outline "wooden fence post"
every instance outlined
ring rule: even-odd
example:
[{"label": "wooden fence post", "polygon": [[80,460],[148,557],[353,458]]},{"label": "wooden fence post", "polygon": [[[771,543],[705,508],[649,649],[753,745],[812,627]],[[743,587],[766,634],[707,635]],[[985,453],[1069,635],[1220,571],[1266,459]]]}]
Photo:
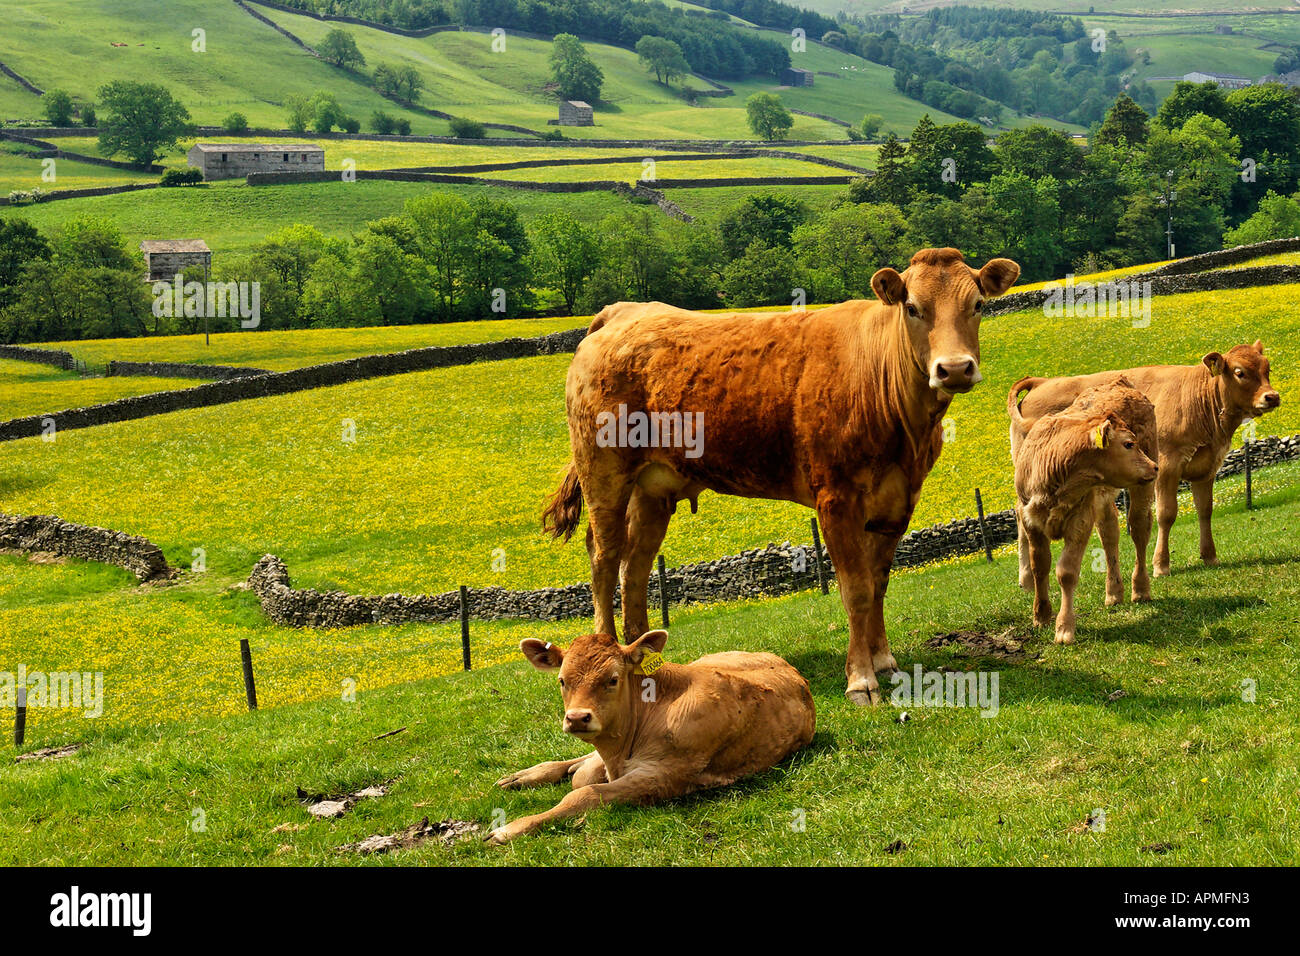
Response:
[{"label": "wooden fence post", "polygon": [[665,560],[662,554],[658,554],[658,574],[660,590],[660,601],[662,613],[662,624],[664,629],[668,629],[669,625],[669,615],[667,583]]},{"label": "wooden fence post", "polygon": [[1245,467],[1246,506],[1247,510],[1253,510],[1252,477],[1252,467],[1251,442],[1247,441],[1243,443]]},{"label": "wooden fence post", "polygon": [[246,696],[249,710],[252,711],[258,708],[251,652],[248,639],[240,639],[240,647]]},{"label": "wooden fence post", "polygon": [[459,587],[460,603],[460,615],[463,669],[467,671],[471,670],[471,658],[469,628],[469,598],[467,585]]},{"label": "wooden fence post", "polygon": [[979,489],[975,487],[975,496],[977,508],[978,520],[981,536],[983,540],[987,558],[990,563],[994,560],[990,541],[987,529],[981,495]]},{"label": "wooden fence post", "polygon": [[24,741],[27,709],[25,687],[18,687],[17,691],[15,719],[13,736],[15,747],[21,747]]},{"label": "wooden fence post", "polygon": [[822,594],[828,594],[828,585],[827,576],[823,567],[823,561],[822,548],[817,517],[814,515],[810,520],[813,541],[817,580]]}]

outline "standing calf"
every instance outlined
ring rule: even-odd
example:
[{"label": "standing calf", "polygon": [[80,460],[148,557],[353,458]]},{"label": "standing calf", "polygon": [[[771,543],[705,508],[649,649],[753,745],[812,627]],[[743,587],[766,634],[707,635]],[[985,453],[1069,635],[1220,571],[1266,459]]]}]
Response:
[{"label": "standing calf", "polygon": [[[1052,540],[1064,540],[1056,571],[1063,599],[1056,621],[1056,643],[1070,644],[1075,638],[1074,594],[1086,545],[1096,524],[1108,556],[1107,606],[1123,599],[1118,570],[1118,520],[1114,502],[1118,489],[1148,486],[1156,477],[1156,425],[1153,405],[1122,376],[1082,392],[1066,410],[1027,423],[1016,404],[1017,390],[1012,391],[1007,402],[1013,425],[1017,520],[1023,536],[1021,586],[1027,586],[1024,563],[1026,554],[1035,595],[1034,624],[1042,626],[1051,622],[1052,610],[1048,581]],[[1015,440],[1016,429],[1023,430],[1023,439]]]},{"label": "standing calf", "polygon": [[579,814],[608,802],[649,803],[677,797],[701,789],[728,785],[742,778],[768,769],[811,742],[815,727],[814,704],[805,679],[787,661],[768,653],[727,652],[708,655],[684,666],[663,662],[659,656],[669,635],[655,629],[625,647],[610,635],[594,634],[578,638],[567,650],[531,638],[520,643],[521,650],[535,669],[558,672],[564,706],[563,731],[593,745],[596,752],[576,759],[546,762],[501,778],[496,784],[509,789],[557,783],[572,775],[574,789],[551,810],[516,820],[493,831],[488,840],[498,845],[559,819]]}]

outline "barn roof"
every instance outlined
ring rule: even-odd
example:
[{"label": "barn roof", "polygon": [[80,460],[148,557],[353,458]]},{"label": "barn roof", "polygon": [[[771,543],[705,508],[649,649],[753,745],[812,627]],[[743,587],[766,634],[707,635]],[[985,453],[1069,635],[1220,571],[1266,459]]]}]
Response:
[{"label": "barn roof", "polygon": [[171,240],[142,240],[139,247],[144,253],[207,253],[211,251],[204,241],[200,239],[173,239]]},{"label": "barn roof", "polygon": [[196,143],[192,148],[204,152],[266,152],[270,153],[299,152],[323,152],[323,147],[311,144],[260,144],[238,143],[225,144],[217,143]]},{"label": "barn roof", "polygon": [[591,106],[587,103],[583,101],[570,100],[566,101],[569,105],[580,108],[591,109]]}]

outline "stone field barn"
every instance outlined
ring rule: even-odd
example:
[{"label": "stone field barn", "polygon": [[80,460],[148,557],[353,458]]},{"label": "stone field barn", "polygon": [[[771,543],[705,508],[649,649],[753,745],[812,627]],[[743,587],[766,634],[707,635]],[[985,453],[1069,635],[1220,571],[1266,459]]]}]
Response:
[{"label": "stone field barn", "polygon": [[201,266],[210,270],[212,253],[204,241],[196,239],[181,239],[177,240],[145,240],[140,243],[140,248],[144,255],[148,281],[170,280],[176,275],[191,267]]},{"label": "stone field barn", "polygon": [[253,172],[286,172],[325,171],[323,148],[308,144],[245,144],[197,143],[187,153],[188,165],[202,170],[204,181],[244,177]]}]

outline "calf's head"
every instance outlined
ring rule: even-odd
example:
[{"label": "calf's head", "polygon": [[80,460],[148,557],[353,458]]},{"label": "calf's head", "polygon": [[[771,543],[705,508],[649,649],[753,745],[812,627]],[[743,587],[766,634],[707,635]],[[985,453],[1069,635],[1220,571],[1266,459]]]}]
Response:
[{"label": "calf's head", "polygon": [[1158,471],[1156,463],[1143,452],[1133,431],[1118,417],[1112,415],[1098,421],[1093,421],[1088,426],[1092,443],[1095,462],[1104,482],[1113,488],[1128,488],[1154,481]]},{"label": "calf's head", "polygon": [[968,267],[958,249],[922,249],[912,257],[909,267],[901,274],[890,268],[881,269],[871,278],[872,289],[883,304],[900,308],[908,340],[917,364],[928,376],[930,387],[948,395],[967,392],[982,380],[978,335],[983,302],[1010,289],[1021,272],[1017,262],[1002,258],[992,259],[979,270]]},{"label": "calf's head", "polygon": [[1227,410],[1242,417],[1255,418],[1280,406],[1280,394],[1271,385],[1269,377],[1270,363],[1263,353],[1262,343],[1257,339],[1253,345],[1237,345],[1224,354],[1212,352],[1204,356],[1202,361],[1216,379]]},{"label": "calf's head", "polygon": [[634,675],[649,653],[661,653],[668,636],[666,631],[655,630],[646,633],[630,645],[621,645],[614,637],[604,634],[591,634],[576,639],[567,649],[531,638],[521,641],[520,648],[533,667],[543,671],[557,671],[565,710],[562,725],[565,732],[585,740],[619,733],[626,725],[639,693],[639,683]]}]

